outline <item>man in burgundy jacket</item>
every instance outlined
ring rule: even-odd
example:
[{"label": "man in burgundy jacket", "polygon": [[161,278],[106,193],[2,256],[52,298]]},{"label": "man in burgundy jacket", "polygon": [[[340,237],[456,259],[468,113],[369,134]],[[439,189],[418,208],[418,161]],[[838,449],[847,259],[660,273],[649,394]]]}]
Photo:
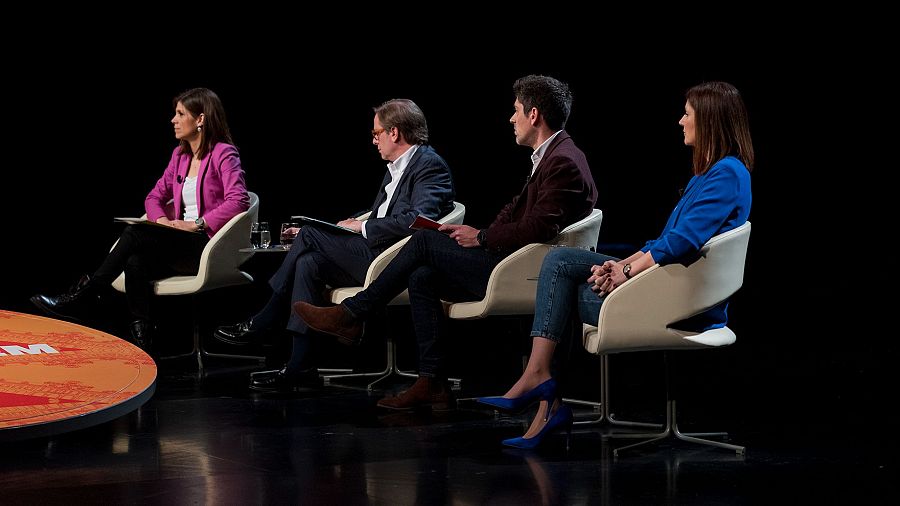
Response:
[{"label": "man in burgundy jacket", "polygon": [[321,308],[302,302],[295,303],[294,309],[311,328],[338,336],[344,344],[357,344],[362,333],[362,321],[408,288],[415,334],[419,345],[419,378],[411,388],[398,396],[381,399],[378,406],[390,409],[408,409],[426,405],[436,410],[452,409],[454,403],[446,378],[444,351],[446,321],[441,301],[472,301],[484,298],[490,273],[503,258],[526,244],[547,241],[555,237],[563,228],[589,215],[594,207],[598,193],[584,154],[563,129],[571,109],[572,96],[567,85],[551,77],[530,75],[517,80],[514,85],[515,111],[511,118],[517,143],[533,148],[531,173],[522,192],[503,208],[489,227],[479,230],[466,225],[443,225],[439,231],[423,230],[416,232],[376,280],[365,290],[334,307]]}]

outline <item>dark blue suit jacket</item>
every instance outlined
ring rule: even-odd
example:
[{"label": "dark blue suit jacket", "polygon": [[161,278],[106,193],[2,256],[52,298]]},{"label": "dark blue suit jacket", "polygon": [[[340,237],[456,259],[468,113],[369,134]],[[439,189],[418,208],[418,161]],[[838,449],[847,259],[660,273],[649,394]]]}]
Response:
[{"label": "dark blue suit jacket", "polygon": [[366,233],[369,247],[374,251],[382,251],[401,238],[410,235],[414,231],[408,227],[419,213],[431,219],[437,219],[452,211],[455,194],[451,175],[447,164],[430,146],[420,145],[407,166],[394,192],[385,217],[381,218],[374,218],[378,208],[387,196],[383,188],[391,181],[390,171],[386,172],[380,188],[371,209],[371,217],[366,224]]},{"label": "dark blue suit jacket", "polygon": [[[369,265],[376,256],[398,240],[413,233],[409,226],[420,213],[432,219],[438,219],[453,209],[454,190],[448,165],[430,146],[420,145],[404,171],[394,192],[385,217],[368,219],[366,225],[366,239],[362,235],[334,232],[327,228],[304,227],[279,268],[269,281],[274,293],[290,301],[300,300],[320,304],[326,303],[320,297],[326,284],[332,286],[352,286],[363,282]],[[383,187],[391,181],[390,172],[387,171],[371,209],[373,216],[386,197]],[[307,333],[308,327],[295,313],[291,313],[288,329],[300,333]],[[255,316],[261,319],[279,318],[279,314],[262,312]],[[265,308],[277,308],[268,304]]]}]

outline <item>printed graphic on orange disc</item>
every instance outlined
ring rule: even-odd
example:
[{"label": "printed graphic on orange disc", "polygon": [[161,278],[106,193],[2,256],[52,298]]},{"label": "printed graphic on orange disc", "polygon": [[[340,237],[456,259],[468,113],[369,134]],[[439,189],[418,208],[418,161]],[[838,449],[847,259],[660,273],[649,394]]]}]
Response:
[{"label": "printed graphic on orange disc", "polygon": [[152,358],[136,346],[112,335],[72,323],[25,314],[0,310],[0,438],[15,432],[31,437],[35,435],[47,435],[101,423],[136,409],[152,395],[158,371]]}]

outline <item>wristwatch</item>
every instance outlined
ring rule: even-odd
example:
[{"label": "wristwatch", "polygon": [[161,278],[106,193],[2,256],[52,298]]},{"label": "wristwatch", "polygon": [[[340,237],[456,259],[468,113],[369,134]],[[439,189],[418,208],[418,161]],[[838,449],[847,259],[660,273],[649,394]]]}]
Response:
[{"label": "wristwatch", "polygon": [[625,264],[623,267],[623,273],[626,278],[629,279],[631,278],[631,264],[629,263],[630,264]]},{"label": "wristwatch", "polygon": [[486,242],[486,231],[485,229],[481,229],[478,233],[476,237],[477,242],[480,246],[484,247]]},{"label": "wristwatch", "polygon": [[206,225],[205,221],[202,217],[198,217],[198,218],[194,220],[194,222],[197,226],[199,231],[200,230],[205,230]]}]

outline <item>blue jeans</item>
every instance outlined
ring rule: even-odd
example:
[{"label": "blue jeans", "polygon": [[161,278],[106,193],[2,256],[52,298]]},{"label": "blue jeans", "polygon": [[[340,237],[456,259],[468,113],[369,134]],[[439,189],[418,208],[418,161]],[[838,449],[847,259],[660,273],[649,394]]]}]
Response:
[{"label": "blue jeans", "polygon": [[591,284],[587,283],[593,265],[601,265],[608,260],[619,260],[614,257],[578,248],[561,247],[552,249],[543,261],[538,280],[534,318],[531,337],[543,337],[556,342],[560,342],[567,324],[571,321],[573,309],[577,309],[580,322],[597,325],[600,308],[604,299],[591,290]]}]

